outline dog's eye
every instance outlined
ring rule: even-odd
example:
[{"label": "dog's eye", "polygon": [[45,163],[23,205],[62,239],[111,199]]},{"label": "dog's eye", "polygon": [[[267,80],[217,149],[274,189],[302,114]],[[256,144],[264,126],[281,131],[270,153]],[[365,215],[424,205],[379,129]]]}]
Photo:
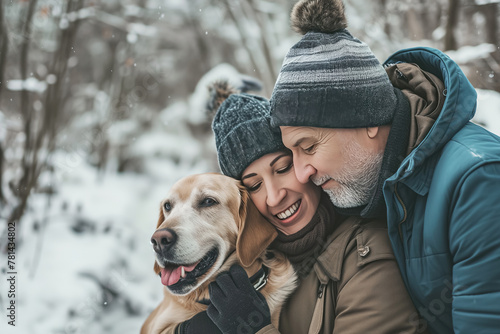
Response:
[{"label": "dog's eye", "polygon": [[164,208],[166,212],[167,212],[171,211],[172,207],[170,202],[165,202],[164,204]]},{"label": "dog's eye", "polygon": [[214,205],[218,203],[217,202],[215,199],[208,197],[202,200],[199,205],[201,207],[209,207]]}]

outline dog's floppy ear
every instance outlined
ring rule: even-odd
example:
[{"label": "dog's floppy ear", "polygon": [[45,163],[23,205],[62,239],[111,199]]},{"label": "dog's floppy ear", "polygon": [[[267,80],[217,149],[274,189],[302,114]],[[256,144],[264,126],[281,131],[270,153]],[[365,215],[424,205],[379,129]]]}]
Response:
[{"label": "dog's floppy ear", "polygon": [[[160,212],[159,217],[156,228],[157,228],[162,224],[165,219],[162,208],[160,208]],[[161,269],[157,262],[158,261],[155,261],[154,266],[154,270],[156,274],[160,274]]]},{"label": "dog's floppy ear", "polygon": [[255,260],[259,257],[277,236],[277,230],[263,217],[249,197],[248,193],[245,187],[239,184],[239,188],[241,196],[241,202],[239,212],[238,239],[237,237],[236,248],[237,256],[244,267],[248,267],[253,264]]}]

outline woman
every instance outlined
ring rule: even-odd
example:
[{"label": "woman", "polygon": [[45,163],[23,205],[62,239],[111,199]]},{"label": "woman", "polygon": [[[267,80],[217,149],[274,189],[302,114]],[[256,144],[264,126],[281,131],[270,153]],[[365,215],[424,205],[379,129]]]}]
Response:
[{"label": "woman", "polygon": [[[250,283],[240,268],[231,268],[230,272],[221,275],[211,286],[211,304],[204,319],[210,318],[223,333],[326,333],[419,333],[419,317],[406,291],[390,246],[384,222],[363,220],[355,217],[343,217],[335,213],[328,196],[312,183],[302,184],[295,177],[291,153],[284,147],[279,130],[272,127],[269,122],[269,102],[264,98],[247,94],[235,94],[224,84],[220,83],[214,87],[217,111],[212,125],[215,136],[220,168],[224,174],[239,179],[248,190],[251,198],[258,209],[278,231],[278,236],[269,248],[283,252],[289,258],[300,277],[301,283],[281,312],[279,329],[272,327],[265,303],[259,293],[248,288]],[[254,293],[241,293],[250,290]]]}]

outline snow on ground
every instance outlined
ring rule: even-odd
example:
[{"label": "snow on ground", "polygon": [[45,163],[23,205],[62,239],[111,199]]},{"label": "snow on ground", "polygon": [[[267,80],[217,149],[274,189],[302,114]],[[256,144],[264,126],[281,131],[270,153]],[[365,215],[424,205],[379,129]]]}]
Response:
[{"label": "snow on ground", "polygon": [[475,59],[487,58],[492,52],[496,51],[496,46],[492,44],[484,43],[475,46],[464,46],[455,51],[447,51],[446,54],[452,59],[456,62],[460,64],[462,63],[466,63]]},{"label": "snow on ground", "polygon": [[[18,230],[18,240],[30,240],[20,246],[17,256],[18,272],[18,312],[16,333],[138,333],[141,324],[149,313],[160,301],[162,288],[160,281],[153,271],[154,258],[149,239],[156,226],[159,203],[175,180],[169,179],[167,175],[181,176],[179,170],[171,173],[164,168],[164,179],[133,175],[113,175],[97,176],[93,169],[83,163],[67,172],[57,181],[60,185],[47,211],[47,196],[35,195],[32,201],[33,208],[26,216]],[[184,170],[184,174],[190,174],[191,170]]]}]

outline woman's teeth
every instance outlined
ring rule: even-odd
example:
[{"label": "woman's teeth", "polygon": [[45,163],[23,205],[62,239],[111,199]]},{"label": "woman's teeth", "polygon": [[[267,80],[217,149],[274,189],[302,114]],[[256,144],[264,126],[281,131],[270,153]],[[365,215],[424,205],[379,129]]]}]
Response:
[{"label": "woman's teeth", "polygon": [[277,214],[276,215],[279,219],[283,220],[289,217],[295,213],[299,207],[300,201],[297,201],[297,202],[290,206],[289,208],[284,211]]}]

